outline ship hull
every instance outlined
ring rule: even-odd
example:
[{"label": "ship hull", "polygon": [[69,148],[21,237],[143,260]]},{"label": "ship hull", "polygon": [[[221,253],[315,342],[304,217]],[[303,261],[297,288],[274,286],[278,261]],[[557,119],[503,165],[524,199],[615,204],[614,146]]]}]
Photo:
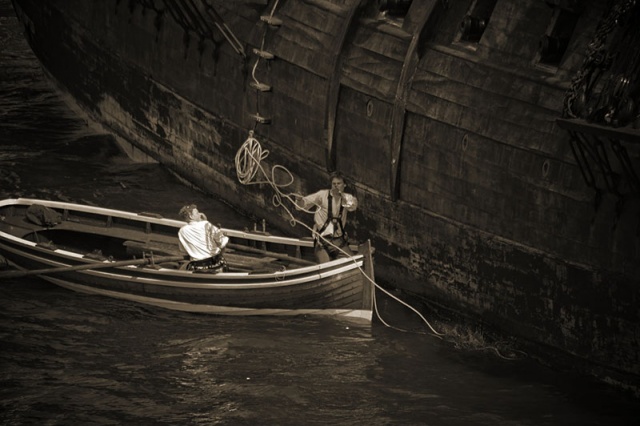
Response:
[{"label": "ship hull", "polygon": [[[185,28],[172,13],[148,6],[163,2],[103,2],[15,0],[16,12],[25,25],[27,38],[49,75],[91,119],[103,126],[133,157],[158,161],[195,186],[215,195],[293,235],[306,232],[302,227],[290,228],[289,219],[272,201],[273,191],[267,186],[244,185],[238,181],[234,158],[250,130],[269,152],[263,167],[284,166],[293,176],[292,192],[307,193],[326,187],[330,170],[344,172],[361,205],[349,222],[351,237],[372,240],[378,251],[377,277],[420,301],[461,313],[488,326],[580,361],[583,370],[607,381],[637,390],[640,382],[640,313],[640,245],[638,233],[640,205],[633,197],[621,208],[616,196],[598,195],[585,184],[565,131],[556,124],[570,80],[584,59],[584,49],[601,13],[596,2],[581,15],[582,31],[572,38],[572,50],[552,72],[543,66],[532,66],[537,47],[536,31],[543,31],[551,13],[543,2],[527,2],[519,7],[498,0],[482,42],[472,46],[456,41],[458,28],[471,2],[417,2],[401,24],[371,18],[370,2],[311,0],[268,2],[214,2],[233,38],[214,31],[210,39]],[[261,15],[281,17],[282,26],[267,25]],[[275,59],[260,59],[253,49],[264,49]],[[255,90],[251,83],[268,84],[270,91]],[[515,29],[508,20],[520,21],[525,29]],[[638,154],[631,147],[631,160],[637,162]],[[231,41],[240,39],[241,54]]]}]

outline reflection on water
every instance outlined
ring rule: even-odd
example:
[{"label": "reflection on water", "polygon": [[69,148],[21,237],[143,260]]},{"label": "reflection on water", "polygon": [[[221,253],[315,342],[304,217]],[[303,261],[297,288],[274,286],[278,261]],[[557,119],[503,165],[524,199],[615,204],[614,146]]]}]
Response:
[{"label": "reflection on water", "polygon": [[[410,425],[635,425],[640,412],[627,398],[608,389],[544,369],[524,356],[508,361],[492,351],[470,351],[425,334],[400,332],[377,323],[369,327],[325,318],[249,318],[217,317],[173,312],[100,297],[74,293],[32,278],[0,282],[0,423],[8,425],[38,424],[157,425],[197,424],[240,425],[270,424]],[[173,218],[182,204],[194,202],[226,227],[252,226],[252,221],[210,197],[187,188],[160,166],[132,163],[115,148],[110,137],[94,131],[68,109],[43,76],[36,61],[22,37],[8,0],[0,0],[0,197],[22,196],[72,201],[136,211],[154,211]],[[386,320],[396,325],[412,317],[412,313],[381,303]],[[411,328],[421,327],[414,317]]]}]

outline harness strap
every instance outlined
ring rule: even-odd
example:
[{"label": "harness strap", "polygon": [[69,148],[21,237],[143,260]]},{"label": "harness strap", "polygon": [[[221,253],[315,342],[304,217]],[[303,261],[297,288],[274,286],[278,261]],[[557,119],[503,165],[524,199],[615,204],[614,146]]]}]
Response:
[{"label": "harness strap", "polygon": [[346,238],[343,226],[342,220],[343,210],[344,208],[341,203],[337,217],[333,216],[332,194],[329,191],[328,198],[328,215],[326,221],[318,231],[318,234],[321,235],[322,233],[332,221],[335,223],[337,223],[341,232],[341,238],[345,239]]}]

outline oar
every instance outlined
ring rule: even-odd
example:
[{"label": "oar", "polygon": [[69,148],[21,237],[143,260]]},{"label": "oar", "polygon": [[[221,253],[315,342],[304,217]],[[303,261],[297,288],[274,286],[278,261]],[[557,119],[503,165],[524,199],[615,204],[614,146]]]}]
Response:
[{"label": "oar", "polygon": [[283,254],[273,252],[239,244],[230,243],[226,246],[237,250],[251,253],[260,254],[291,262],[309,266],[317,264],[315,262],[304,259],[298,258]]},{"label": "oar", "polygon": [[163,257],[149,257],[141,259],[107,262],[100,262],[66,267],[62,267],[34,270],[0,272],[0,279],[5,278],[16,278],[34,275],[48,275],[58,273],[81,270],[89,270],[105,268],[120,267],[134,265],[141,265],[184,260],[185,256],[165,256]]}]

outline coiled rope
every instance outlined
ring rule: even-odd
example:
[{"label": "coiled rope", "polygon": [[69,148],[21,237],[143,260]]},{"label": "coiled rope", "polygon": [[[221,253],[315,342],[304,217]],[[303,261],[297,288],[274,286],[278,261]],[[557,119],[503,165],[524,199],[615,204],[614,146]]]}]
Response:
[{"label": "coiled rope", "polygon": [[[274,206],[283,208],[286,212],[292,225],[300,224],[313,234],[314,230],[302,222],[297,220],[289,208],[283,203],[283,199],[289,200],[296,208],[310,214],[315,212],[300,207],[296,201],[304,196],[296,193],[285,193],[281,189],[291,185],[294,181],[292,173],[283,166],[277,165],[272,167],[270,175],[267,174],[261,163],[269,156],[269,150],[263,150],[261,144],[254,136],[254,132],[250,131],[248,137],[238,150],[235,157],[236,172],[240,183],[244,185],[261,184],[269,184],[275,192],[273,199]],[[389,297],[403,305],[418,315],[436,337],[440,338],[445,334],[437,332],[422,314],[413,307],[392,294],[374,281],[358,266],[361,273],[376,288],[384,293]],[[373,292],[373,305],[377,318],[386,326],[397,330],[404,331],[385,322],[380,315],[376,302],[375,292]],[[288,181],[281,183],[277,183],[275,177],[278,170],[282,171],[288,177]],[[322,236],[316,235],[326,243],[340,251],[348,257],[353,257],[341,248],[336,246]]]},{"label": "coiled rope", "polygon": [[[290,219],[291,226],[299,224],[310,230],[312,230],[305,224],[297,220],[293,214],[283,202],[283,198],[289,200],[293,205],[297,205],[296,198],[302,198],[302,195],[295,193],[286,193],[280,188],[285,188],[291,185],[294,181],[292,173],[282,165],[274,165],[268,175],[261,163],[269,156],[269,151],[263,149],[260,143],[254,136],[254,132],[250,131],[248,137],[238,150],[235,157],[235,166],[237,175],[240,183],[244,185],[263,184],[269,184],[275,192],[272,201],[275,207],[283,207]],[[281,183],[276,183],[276,174],[279,169],[288,177],[288,181]]]},{"label": "coiled rope", "polygon": [[236,153],[235,162],[236,172],[239,180],[244,186],[253,183],[262,183],[260,182],[252,182],[259,170],[262,170],[261,163],[269,154],[268,150],[263,151],[259,141],[253,137],[253,131],[250,131],[249,137],[247,139]]}]

